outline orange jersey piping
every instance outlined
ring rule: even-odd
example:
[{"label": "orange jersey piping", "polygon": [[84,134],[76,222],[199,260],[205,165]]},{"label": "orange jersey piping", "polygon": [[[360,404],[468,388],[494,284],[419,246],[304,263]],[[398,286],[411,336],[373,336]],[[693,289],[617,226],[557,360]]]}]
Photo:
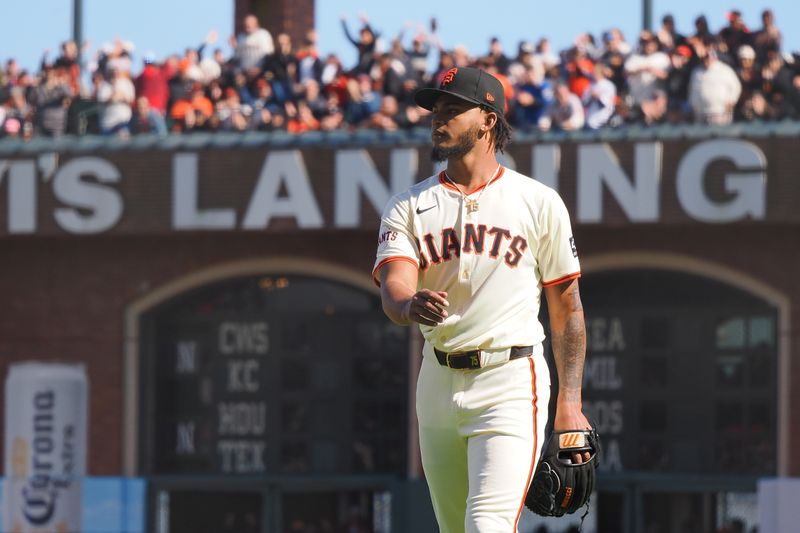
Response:
[{"label": "orange jersey piping", "polygon": [[[479,186],[465,195],[468,196],[478,192],[490,184],[502,177],[504,174],[505,167],[500,166],[495,175],[489,180],[485,183]],[[445,175],[445,171],[441,171],[439,175],[439,180],[440,184],[447,188],[460,192],[462,192],[446,179]]]},{"label": "orange jersey piping", "polygon": [[417,268],[419,268],[419,265],[417,261],[409,257],[405,256],[391,256],[380,261],[377,265],[372,272],[372,278],[375,284],[379,287],[381,286],[377,275],[380,269],[386,264],[395,261],[406,261],[412,264]]},{"label": "orange jersey piping", "polygon": [[577,273],[572,273],[561,277],[551,281],[546,282],[542,282],[542,287],[549,287],[557,285],[571,280],[576,279],[581,277],[581,272],[575,272]]},{"label": "orange jersey piping", "polygon": [[533,448],[529,472],[519,508],[515,519],[513,532],[516,532],[518,523],[525,504],[526,497],[531,483],[537,460],[538,437],[537,418],[537,404],[536,375],[534,357],[528,357],[531,372],[532,394],[533,428]]}]

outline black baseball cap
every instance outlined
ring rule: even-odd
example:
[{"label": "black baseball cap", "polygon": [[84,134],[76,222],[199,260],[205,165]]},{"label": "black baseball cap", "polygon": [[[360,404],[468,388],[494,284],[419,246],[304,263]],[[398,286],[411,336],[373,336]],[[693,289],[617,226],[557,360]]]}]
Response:
[{"label": "black baseball cap", "polygon": [[475,104],[487,107],[499,114],[504,115],[505,101],[504,90],[500,81],[492,75],[481,69],[470,67],[457,67],[449,70],[443,78],[439,88],[424,88],[417,91],[414,96],[415,104],[430,111],[438,98],[443,95],[451,95]]}]

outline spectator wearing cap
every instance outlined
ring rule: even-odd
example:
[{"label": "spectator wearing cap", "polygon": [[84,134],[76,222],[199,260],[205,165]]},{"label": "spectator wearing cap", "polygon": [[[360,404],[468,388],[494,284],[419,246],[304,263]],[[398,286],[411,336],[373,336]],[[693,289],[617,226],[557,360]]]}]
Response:
[{"label": "spectator wearing cap", "polygon": [[703,41],[708,41],[714,37],[710,30],[707,19],[704,15],[700,15],[694,20],[695,31],[694,38]]},{"label": "spectator wearing cap", "polygon": [[727,48],[727,52],[733,56],[737,54],[739,48],[743,45],[750,44],[751,40],[751,33],[745,24],[740,10],[732,10],[725,16],[730,24],[719,31],[719,38],[723,40]]},{"label": "spectator wearing cap", "polygon": [[597,63],[594,68],[592,83],[589,88],[584,94],[583,101],[585,108],[585,114],[586,126],[591,129],[597,129],[606,125],[609,121],[614,112],[617,94],[615,85],[607,78],[611,71],[605,64]]},{"label": "spectator wearing cap", "polygon": [[562,83],[557,83],[554,90],[555,97],[553,102],[546,113],[540,121],[540,128],[544,130],[551,129],[567,131],[576,130],[583,128],[585,122],[584,109],[580,100],[575,94],[571,92],[566,84]]},{"label": "spectator wearing cap", "polygon": [[157,64],[153,53],[149,52],[144,55],[143,59],[144,65],[142,71],[136,78],[134,83],[137,99],[143,97],[147,99],[150,110],[159,113],[163,117],[165,116],[169,99],[169,89],[168,82],[174,73],[170,72],[168,67]]},{"label": "spectator wearing cap", "polygon": [[625,62],[630,52],[629,48],[622,38],[620,32],[606,31],[603,35],[602,40],[604,44],[604,50],[600,57],[600,61],[609,67],[610,71],[609,79],[616,87],[617,94],[621,94],[627,92],[627,76],[625,72]]},{"label": "spectator wearing cap", "polygon": [[732,113],[741,93],[741,84],[733,69],[716,58],[716,53],[713,47],[696,45],[696,52],[701,63],[694,68],[690,79],[689,90],[689,100],[694,116],[695,122],[709,124],[729,124],[732,120]]},{"label": "spectator wearing cap", "polygon": [[683,122],[690,114],[690,109],[688,103],[688,99],[689,83],[694,66],[695,60],[692,50],[688,45],[682,44],[675,48],[670,55],[671,66],[666,85],[666,90],[668,101],[668,106],[669,122],[674,123]]},{"label": "spectator wearing cap", "polygon": [[274,44],[273,39],[269,31],[261,27],[259,22],[256,16],[252,14],[244,15],[243,22],[243,31],[237,36],[231,38],[231,45],[234,50],[234,59],[240,69],[244,71],[260,70],[263,62],[266,57],[274,53]]},{"label": "spectator wearing cap", "polygon": [[761,63],[765,62],[768,50],[781,50],[782,44],[782,36],[780,30],[776,27],[774,14],[772,10],[766,9],[761,13],[762,24],[762,28],[755,32],[752,39],[752,44],[757,55],[757,59]]},{"label": "spectator wearing cap", "polygon": [[121,67],[117,66],[111,66],[111,76],[109,80],[101,83],[97,89],[96,100],[101,104],[100,121],[101,132],[106,135],[114,135],[127,136],[129,132],[128,126],[132,117],[132,108],[135,98],[135,89],[133,84]]},{"label": "spectator wearing cap", "polygon": [[761,70],[756,62],[756,54],[754,49],[749,44],[740,46],[737,54],[738,58],[738,64],[735,70],[738,77],[742,85],[742,95],[739,102],[748,99],[754,92],[760,92],[763,85],[763,80]]},{"label": "spectator wearing cap", "polygon": [[678,46],[685,44],[685,37],[677,32],[675,25],[673,14],[666,14],[662,19],[662,24],[657,34],[657,38],[663,50],[668,53],[675,49]]},{"label": "spectator wearing cap", "polygon": [[640,36],[640,52],[629,57],[625,63],[625,71],[628,77],[629,92],[635,105],[640,105],[644,102],[653,98],[655,91],[662,88],[668,74],[671,65],[669,57],[658,49],[658,41],[650,31],[643,31]]}]

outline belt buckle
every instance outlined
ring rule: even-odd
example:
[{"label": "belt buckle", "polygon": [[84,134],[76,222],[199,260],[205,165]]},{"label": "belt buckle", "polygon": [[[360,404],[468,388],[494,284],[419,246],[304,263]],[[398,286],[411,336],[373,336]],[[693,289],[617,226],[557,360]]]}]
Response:
[{"label": "belt buckle", "polygon": [[[470,366],[467,368],[481,368],[481,359],[480,361],[481,350],[473,350],[477,353],[469,356],[470,360]],[[454,353],[448,352],[446,355],[446,363],[449,368],[454,368],[451,363],[451,356],[458,356],[460,357],[462,353]]]}]

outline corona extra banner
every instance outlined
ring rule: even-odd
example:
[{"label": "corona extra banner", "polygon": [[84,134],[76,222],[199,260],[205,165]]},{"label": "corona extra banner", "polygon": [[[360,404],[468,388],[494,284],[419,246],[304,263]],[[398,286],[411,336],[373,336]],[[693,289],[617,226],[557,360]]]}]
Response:
[{"label": "corona extra banner", "polygon": [[27,362],[11,365],[5,386],[5,462],[6,484],[4,490],[3,533],[71,533],[81,531],[82,479],[86,472],[87,394],[88,385],[84,366]]}]

